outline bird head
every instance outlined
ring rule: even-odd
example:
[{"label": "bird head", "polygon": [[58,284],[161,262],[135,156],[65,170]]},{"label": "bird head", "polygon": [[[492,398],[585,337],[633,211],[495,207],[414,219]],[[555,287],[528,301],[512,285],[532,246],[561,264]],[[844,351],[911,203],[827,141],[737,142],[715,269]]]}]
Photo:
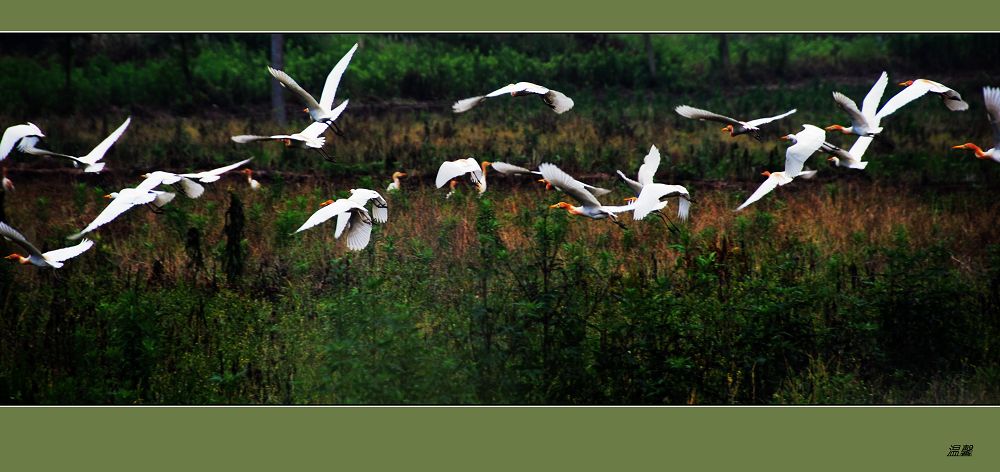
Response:
[{"label": "bird head", "polygon": [[538,179],[537,181],[545,184],[545,188],[546,190],[550,190],[552,187],[551,183],[546,179],[542,178],[544,179]]},{"label": "bird head", "polygon": [[731,134],[733,133],[734,129],[733,125],[729,124],[731,125],[727,125],[720,130],[723,132],[728,132]]},{"label": "bird head", "polygon": [[973,143],[964,143],[964,144],[953,146],[952,149],[965,149],[974,150],[976,157],[985,159],[986,155],[979,146]]},{"label": "bird head", "polygon": [[768,177],[772,174],[768,171],[766,170],[761,173],[762,176]]},{"label": "bird head", "polygon": [[454,190],[458,183],[458,181],[454,179],[452,179],[449,183],[449,188],[452,190]]},{"label": "bird head", "polygon": [[17,260],[22,264],[27,264],[29,260],[27,257],[24,257],[16,253],[14,253],[5,257],[5,259],[12,260]]},{"label": "bird head", "polygon": [[303,107],[302,112],[307,113],[309,112],[309,108],[307,107],[308,108],[304,108]]},{"label": "bird head", "polygon": [[334,203],[334,200],[330,199],[327,200],[321,203],[320,204],[321,207],[324,207]]},{"label": "bird head", "polygon": [[844,134],[850,134],[844,126],[838,125],[834,124],[836,125],[831,125],[825,128],[826,131],[839,131],[843,133]]},{"label": "bird head", "polygon": [[840,159],[834,156],[831,156],[827,158],[828,161],[833,163],[833,165],[838,166],[839,166]]},{"label": "bird head", "polygon": [[572,205],[566,202],[559,202],[557,203],[549,206],[550,209],[560,208],[569,210],[572,206]]},{"label": "bird head", "polygon": [[240,172],[247,175],[248,177],[252,175],[253,171],[249,168],[246,168],[240,171]]},{"label": "bird head", "polygon": [[912,80],[908,80],[903,82],[898,83],[899,86],[907,87],[913,84],[915,82]]},{"label": "bird head", "polygon": [[283,138],[280,140],[287,148],[287,146],[291,146],[291,140],[288,138]]},{"label": "bird head", "polygon": [[626,197],[628,198],[624,198],[623,201],[630,204],[631,203],[635,202],[637,199],[637,197]]},{"label": "bird head", "polygon": [[395,178],[407,176],[407,174],[403,172],[394,172],[392,175],[392,179],[397,179]]},{"label": "bird head", "polygon": [[116,197],[117,196],[117,192],[112,192],[114,193],[104,195],[102,198],[108,199],[112,199]]},{"label": "bird head", "polygon": [[488,166],[492,165],[492,162],[488,161],[482,161],[481,164],[482,171],[485,173]]}]

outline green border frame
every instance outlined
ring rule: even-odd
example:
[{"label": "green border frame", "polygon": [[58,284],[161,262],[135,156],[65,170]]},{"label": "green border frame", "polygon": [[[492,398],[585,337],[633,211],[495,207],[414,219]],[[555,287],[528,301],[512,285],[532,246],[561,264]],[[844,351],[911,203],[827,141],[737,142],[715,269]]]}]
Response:
[{"label": "green border frame", "polygon": [[220,1],[177,0],[154,2],[111,0],[72,1],[52,0],[43,3],[19,1],[6,3],[0,16],[0,31],[409,31],[912,31],[997,30],[996,15],[984,10],[982,0],[950,0],[945,8],[931,4],[923,6],[915,2],[876,2],[865,0],[838,0],[831,2],[795,2],[790,0],[718,1],[667,1],[655,2],[634,0],[561,2],[522,0],[482,3],[460,0],[423,0],[415,2],[375,0],[368,2],[279,2],[258,0]]},{"label": "green border frame", "polygon": [[[324,469],[371,470],[734,470],[758,467],[781,470],[1000,470],[996,443],[1000,407],[926,407],[222,407],[0,407],[0,462],[5,470],[68,470],[96,468],[107,470],[253,469],[282,470]],[[185,0],[152,3],[105,0],[82,2],[55,0],[44,4],[21,2],[4,6],[0,30],[8,31],[956,31],[997,30],[996,16],[970,0],[952,0],[946,12],[908,2],[882,4],[853,0],[807,5],[789,0],[759,0],[744,7],[732,2],[617,2],[562,3],[509,0],[488,11],[480,4],[458,0],[347,2],[312,4],[312,14],[303,5],[249,0],[223,3]],[[972,457],[946,457],[951,444],[974,444]],[[292,12],[277,10],[291,4]]]}]

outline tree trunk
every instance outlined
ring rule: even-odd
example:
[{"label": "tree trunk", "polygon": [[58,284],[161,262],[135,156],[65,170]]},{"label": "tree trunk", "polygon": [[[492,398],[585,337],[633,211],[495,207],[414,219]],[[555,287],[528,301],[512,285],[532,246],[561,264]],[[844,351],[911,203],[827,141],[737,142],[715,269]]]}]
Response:
[{"label": "tree trunk", "polygon": [[730,65],[728,41],[727,34],[719,34],[719,41],[718,50],[719,54],[718,67],[718,72],[720,79],[727,82],[730,78]]},{"label": "tree trunk", "polygon": [[655,54],[652,46],[651,35],[647,33],[643,35],[645,50],[647,57],[647,62],[649,74],[649,85],[655,85],[656,81],[656,65]]},{"label": "tree trunk", "polygon": [[[285,126],[287,122],[286,110],[284,100],[284,89],[278,81],[272,78],[271,83],[272,118],[281,127]],[[275,33],[271,35],[271,66],[276,69],[280,70],[284,70],[284,41],[283,34]]]}]

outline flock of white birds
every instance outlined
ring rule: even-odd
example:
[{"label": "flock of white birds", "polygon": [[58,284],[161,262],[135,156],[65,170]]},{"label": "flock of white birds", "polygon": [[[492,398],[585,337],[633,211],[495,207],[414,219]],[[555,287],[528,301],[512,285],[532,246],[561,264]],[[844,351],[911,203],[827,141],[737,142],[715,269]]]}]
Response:
[{"label": "flock of white birds", "polygon": [[[780,137],[792,143],[785,151],[785,168],[778,172],[762,172],[766,179],[736,211],[746,208],[780,186],[791,183],[795,178],[811,178],[818,171],[805,169],[806,160],[818,152],[831,155],[828,160],[837,166],[863,170],[869,163],[861,159],[874,138],[882,131],[881,120],[928,93],[939,96],[950,111],[964,111],[969,106],[956,91],[926,78],[902,82],[903,90],[879,107],[889,76],[884,71],[864,98],[860,110],[854,101],[834,90],[833,101],[850,116],[851,126],[831,125],[824,129],[807,123],[800,132]],[[451,197],[460,178],[467,177],[480,194],[486,191],[488,167],[502,174],[535,176],[549,188],[556,188],[579,202],[579,206],[562,201],[550,206],[593,219],[607,219],[623,227],[617,215],[631,211],[636,221],[654,213],[668,221],[663,212],[670,198],[678,198],[678,219],[687,220],[693,198],[684,186],[655,183],[654,177],[662,158],[655,144],[644,158],[634,181],[618,169],[617,174],[635,194],[626,205],[603,205],[598,198],[611,191],[583,183],[552,164],[543,163],[535,170],[503,162],[478,161],[472,157],[441,163],[435,182],[438,189],[449,184]],[[112,201],[83,229],[67,239],[75,240],[111,222],[133,207],[145,206],[158,214],[179,192],[192,199],[199,198],[205,190],[203,185],[220,180],[222,175],[248,163],[252,157],[223,167],[201,172],[178,173],[156,170],[143,175],[140,184],[104,196]],[[232,136],[233,142],[279,141],[290,147],[314,149],[329,161],[324,134],[330,129],[342,135],[335,122],[348,106],[348,99],[333,107],[341,79],[357,49],[356,43],[331,70],[318,101],[285,72],[269,67],[269,73],[301,101],[313,122],[301,131],[290,134]],[[388,221],[388,203],[382,195],[371,189],[350,189],[351,197],[326,201],[295,232],[301,232],[336,217],[335,238],[346,235],[348,249],[360,250],[369,245],[373,223],[383,224]],[[67,159],[87,173],[100,173],[104,168],[103,157],[128,128],[130,117],[86,155],[79,157],[44,150],[37,146],[45,134],[32,122],[8,127],[0,140],[0,162],[15,149],[28,155]],[[0,222],[0,235],[20,245],[29,255],[11,254],[5,258],[42,267],[56,268],[93,247],[93,240],[85,239],[77,245],[43,253],[7,222]],[[516,82],[484,95],[458,100],[452,107],[453,113],[467,112],[490,97],[536,95],[556,113],[562,114],[573,108],[574,101],[561,92],[527,82]],[[719,122],[732,137],[747,134],[759,141],[761,127],[796,113],[795,109],[770,117],[745,121],[681,104],[674,111],[687,118]],[[994,147],[985,151],[972,142],[952,147],[973,150],[976,157],[1000,162],[1000,88],[983,87],[984,100],[994,136]],[[826,141],[826,130],[858,136],[847,151]],[[252,191],[262,188],[250,168],[242,170]],[[403,172],[395,172],[386,191],[400,191]],[[2,187],[7,193],[15,189],[3,167]]]}]

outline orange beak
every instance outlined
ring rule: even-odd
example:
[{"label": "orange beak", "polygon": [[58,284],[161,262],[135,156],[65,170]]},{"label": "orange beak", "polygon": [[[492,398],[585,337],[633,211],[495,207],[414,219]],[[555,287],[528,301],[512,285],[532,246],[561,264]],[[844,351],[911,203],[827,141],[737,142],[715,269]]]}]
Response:
[{"label": "orange beak", "polygon": [[779,138],[779,140],[785,141],[790,140],[789,136],[788,135],[784,135]]},{"label": "orange beak", "polygon": [[302,111],[306,113],[308,113],[309,109],[308,111],[308,108],[303,108]]},{"label": "orange beak", "polygon": [[827,158],[827,160],[832,162],[835,158],[836,157],[831,156]]},{"label": "orange beak", "polygon": [[321,203],[320,206],[323,207],[327,206],[334,203],[334,200],[330,199]]},{"label": "orange beak", "polygon": [[907,81],[906,81],[898,83],[899,86],[909,86],[913,84],[913,80],[909,80]]},{"label": "orange beak", "polygon": [[768,177],[772,174],[770,172],[766,170],[761,173],[762,176]]},{"label": "orange beak", "polygon": [[17,259],[21,257],[19,254],[14,253],[7,256],[4,258],[7,259],[12,260]]},{"label": "orange beak", "polygon": [[406,173],[402,173],[402,172],[397,175],[402,176],[407,176],[407,174]]},{"label": "orange beak", "polygon": [[966,145],[962,144],[964,145],[957,145],[952,147],[952,149],[965,149],[966,147]]},{"label": "orange beak", "polygon": [[102,197],[106,199],[112,199],[113,197],[109,194],[107,194]]}]

